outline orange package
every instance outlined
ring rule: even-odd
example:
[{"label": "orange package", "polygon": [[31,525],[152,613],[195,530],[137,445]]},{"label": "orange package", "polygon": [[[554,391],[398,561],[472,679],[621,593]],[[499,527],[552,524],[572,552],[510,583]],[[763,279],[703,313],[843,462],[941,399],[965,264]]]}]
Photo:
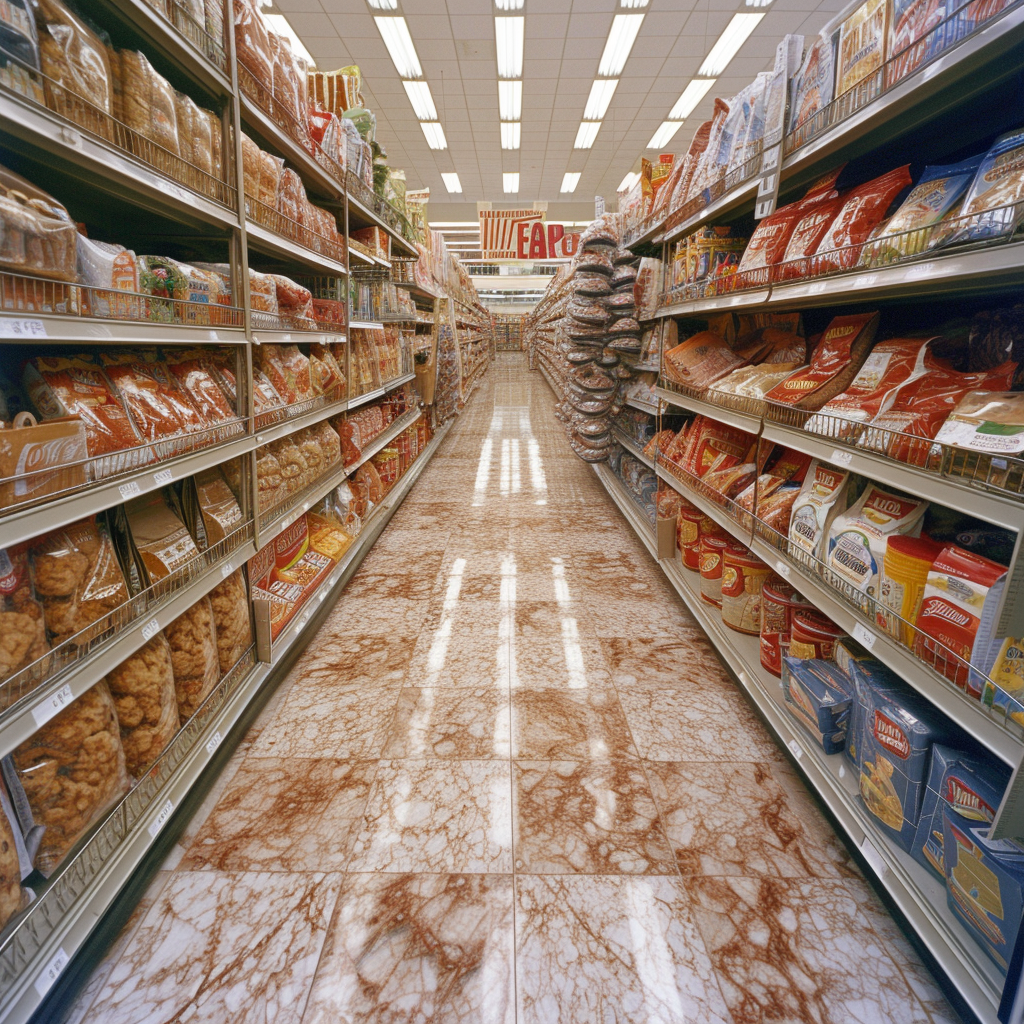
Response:
[{"label": "orange package", "polygon": [[314,397],[309,359],[303,355],[296,345],[264,345],[257,348],[257,355],[260,368],[284,403],[288,404],[305,401]]},{"label": "orange package", "polygon": [[204,422],[186,394],[180,389],[164,365],[139,353],[112,351],[100,353],[100,360],[107,375],[116,388],[143,437],[150,442],[170,436],[202,430]]}]

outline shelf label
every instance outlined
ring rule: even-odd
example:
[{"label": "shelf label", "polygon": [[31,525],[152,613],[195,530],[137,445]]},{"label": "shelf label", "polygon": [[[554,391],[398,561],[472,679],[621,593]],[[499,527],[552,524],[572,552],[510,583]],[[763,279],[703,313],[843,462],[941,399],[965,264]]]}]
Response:
[{"label": "shelf label", "polygon": [[776,571],[785,578],[789,577],[791,573],[791,566],[781,560],[776,560]]},{"label": "shelf label", "polygon": [[788,747],[796,759],[801,759],[803,752],[799,743],[795,739],[788,741]]},{"label": "shelf label", "polygon": [[866,836],[860,847],[863,856],[865,860],[879,878],[883,878],[887,873],[888,868],[877,849],[870,840]]},{"label": "shelf label", "polygon": [[217,730],[207,743],[206,748],[207,754],[212,755],[217,749],[223,740],[220,732]]},{"label": "shelf label", "polygon": [[141,494],[141,487],[137,481],[130,481],[120,485],[118,489],[122,499],[127,500]]},{"label": "shelf label", "polygon": [[59,135],[62,141],[67,144],[76,148],[80,148],[82,144],[82,139],[80,133],[71,127],[65,126],[60,126],[59,131]]},{"label": "shelf label", "polygon": [[173,474],[171,469],[165,469],[154,473],[153,479],[157,486],[164,486],[172,482],[173,478]]},{"label": "shelf label", "polygon": [[141,634],[145,642],[148,642],[158,632],[160,628],[158,620],[156,618],[152,619],[141,628]]},{"label": "shelf label", "polygon": [[846,772],[844,765],[840,764],[838,771],[838,777],[841,779],[845,778]]},{"label": "shelf label", "polygon": [[150,824],[147,830],[151,838],[155,838],[166,823],[174,809],[173,800],[167,799],[152,822]]},{"label": "shelf label", "polygon": [[40,998],[44,997],[65,969],[69,961],[69,957],[61,946],[56,952],[35,981],[34,986]]},{"label": "shelf label", "polygon": [[226,579],[234,571],[231,563],[227,563],[223,565],[222,564],[220,572],[222,580]]},{"label": "shelf label", "polygon": [[853,633],[853,638],[869,650],[873,648],[877,637],[875,633],[859,622],[854,626]]},{"label": "shelf label", "polygon": [[838,449],[833,449],[831,454],[830,461],[834,464],[841,467],[849,467],[852,462],[853,452],[845,451]]},{"label": "shelf label", "polygon": [[4,317],[0,319],[0,337],[19,339],[32,339],[47,338],[46,324],[40,319],[9,318]]},{"label": "shelf label", "polygon": [[33,708],[32,713],[36,726],[40,727],[49,721],[72,702],[74,698],[69,684],[66,684],[37,707]]}]

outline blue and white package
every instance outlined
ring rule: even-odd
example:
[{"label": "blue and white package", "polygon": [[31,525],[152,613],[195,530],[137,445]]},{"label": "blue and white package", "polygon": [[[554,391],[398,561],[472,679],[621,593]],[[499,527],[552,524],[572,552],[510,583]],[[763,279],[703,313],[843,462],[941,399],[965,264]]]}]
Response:
[{"label": "blue and white package", "polygon": [[816,659],[808,660],[787,656],[783,661],[782,685],[787,711],[803,725],[828,754],[838,753],[844,750],[853,694],[849,679],[831,662]]},{"label": "blue and white package", "polygon": [[858,685],[857,666],[861,663],[870,663],[884,673],[888,671],[857,642],[848,637],[844,637],[836,642],[833,652],[833,657],[837,666],[850,681],[852,699],[844,753],[847,760],[854,768],[859,776],[861,764],[859,754],[864,716],[864,699]]},{"label": "blue and white package", "polygon": [[955,243],[984,239],[1012,233],[1017,225],[1019,210],[1016,204],[1024,197],[1024,127],[1004,134],[997,139],[982,160],[964,200],[960,217],[972,217],[953,233],[951,241]]}]

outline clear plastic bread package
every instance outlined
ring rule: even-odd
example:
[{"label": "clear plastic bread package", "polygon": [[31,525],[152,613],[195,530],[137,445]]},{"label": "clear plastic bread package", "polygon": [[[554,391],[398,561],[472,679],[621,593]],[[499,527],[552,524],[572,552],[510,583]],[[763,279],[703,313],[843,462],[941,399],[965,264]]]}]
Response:
[{"label": "clear plastic bread package", "polygon": [[20,176],[0,166],[0,268],[23,274],[67,281],[77,281],[77,230],[66,209],[52,197]]},{"label": "clear plastic bread package", "polygon": [[221,674],[214,615],[210,597],[205,595],[165,629],[172,668],[177,714],[182,725],[190,718],[217,684]]},{"label": "clear plastic bread package", "polygon": [[210,595],[210,599],[215,627],[217,650],[221,677],[228,672],[251,646],[253,641],[248,594],[242,569],[238,569],[215,587]]},{"label": "clear plastic bread package", "polygon": [[45,828],[35,859],[35,867],[46,876],[57,867],[78,840],[129,790],[129,783],[115,706],[106,683],[101,681],[84,693],[39,729],[12,753],[13,763],[37,824]]},{"label": "clear plastic bread package", "polygon": [[45,655],[49,648],[46,636],[43,606],[36,597],[31,583],[27,545],[21,544],[4,550],[0,549],[0,681],[8,679]]}]

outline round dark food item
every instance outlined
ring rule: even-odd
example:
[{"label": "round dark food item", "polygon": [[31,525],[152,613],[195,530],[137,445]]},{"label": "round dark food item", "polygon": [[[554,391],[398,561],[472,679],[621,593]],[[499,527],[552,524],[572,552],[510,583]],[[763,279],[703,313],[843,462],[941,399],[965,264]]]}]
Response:
[{"label": "round dark food item", "polygon": [[567,354],[566,358],[570,364],[579,365],[589,363],[595,359],[595,353],[592,351],[574,349]]},{"label": "round dark food item", "polygon": [[592,247],[605,247],[618,250],[618,233],[609,222],[604,220],[598,220],[591,223],[583,232],[580,237],[580,246],[583,251],[587,251]]},{"label": "round dark food item", "polygon": [[577,272],[604,274],[609,278],[613,271],[613,266],[610,257],[602,253],[588,252],[584,252],[580,258],[577,268]]},{"label": "round dark food item", "polygon": [[642,343],[639,337],[635,335],[626,335],[607,343],[607,348],[619,352],[630,354],[640,354],[642,347]]},{"label": "round dark food item", "polygon": [[580,324],[601,326],[605,324],[609,317],[609,313],[603,304],[595,302],[583,303],[574,301],[568,308],[568,315]]},{"label": "round dark food item", "polygon": [[590,416],[601,416],[606,415],[610,410],[613,404],[607,399],[601,399],[594,398],[590,399],[584,399],[572,402],[573,408],[580,412]]},{"label": "round dark food item", "polygon": [[627,265],[616,265],[610,280],[612,288],[617,290],[621,288],[632,287],[636,280],[637,276],[637,272],[634,267]]},{"label": "round dark food item", "polygon": [[571,343],[576,347],[603,348],[607,340],[607,336],[604,331],[586,334],[570,332],[568,336]]},{"label": "round dark food item", "polygon": [[618,356],[614,353],[606,350],[596,362],[601,368],[609,368],[618,366],[619,362]]},{"label": "round dark food item", "polygon": [[602,297],[612,293],[612,288],[608,277],[599,273],[578,273],[573,280],[574,292],[577,297]]},{"label": "round dark food item", "polygon": [[635,303],[633,294],[631,290],[624,290],[605,298],[602,303],[606,310],[611,311],[627,311],[631,313],[635,310]]},{"label": "round dark food item", "polygon": [[610,447],[602,449],[593,449],[589,448],[576,438],[569,436],[569,443],[575,454],[583,460],[589,462],[600,462],[607,461],[610,450]]},{"label": "round dark food item", "polygon": [[639,334],[641,330],[639,322],[635,319],[631,317],[625,317],[618,320],[609,328],[607,332],[609,336],[618,337],[629,334]]},{"label": "round dark food item", "polygon": [[581,387],[588,391],[603,391],[615,387],[615,381],[609,376],[594,366],[588,365],[572,370],[571,379]]},{"label": "round dark food item", "polygon": [[594,438],[600,438],[608,433],[608,424],[604,418],[582,418],[577,427],[578,432],[583,436]]},{"label": "round dark food item", "polygon": [[566,331],[567,335],[570,340],[582,339],[588,341],[594,341],[606,336],[605,330],[589,324],[581,324],[572,319],[567,319]]},{"label": "round dark food item", "polygon": [[639,262],[640,257],[636,256],[629,249],[617,249],[613,257],[613,262],[616,267],[623,266],[630,266],[635,267]]},{"label": "round dark food item", "polygon": [[578,435],[579,442],[584,446],[594,451],[606,451],[610,448],[612,441],[610,433],[606,432],[604,436],[600,438],[593,438],[582,435]]}]

